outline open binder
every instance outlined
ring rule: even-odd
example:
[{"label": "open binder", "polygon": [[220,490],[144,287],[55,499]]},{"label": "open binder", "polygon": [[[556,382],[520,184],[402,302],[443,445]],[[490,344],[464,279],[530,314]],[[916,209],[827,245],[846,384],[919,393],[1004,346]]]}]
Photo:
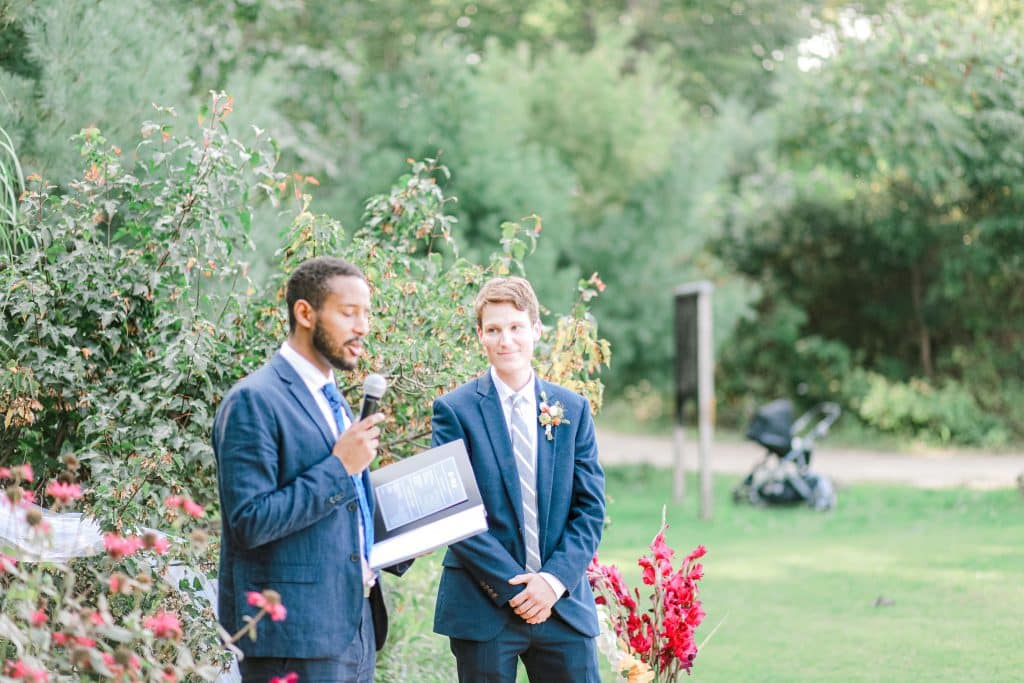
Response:
[{"label": "open binder", "polygon": [[375,569],[395,564],[487,530],[486,513],[464,443],[458,440],[423,452],[371,472],[370,481],[375,503],[374,524],[374,543],[369,554],[369,565]]}]

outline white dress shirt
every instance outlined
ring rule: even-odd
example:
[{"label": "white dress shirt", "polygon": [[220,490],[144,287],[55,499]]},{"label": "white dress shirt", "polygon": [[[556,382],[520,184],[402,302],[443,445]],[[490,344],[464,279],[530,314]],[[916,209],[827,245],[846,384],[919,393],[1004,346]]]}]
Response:
[{"label": "white dress shirt", "polygon": [[[537,398],[535,392],[535,377],[532,371],[529,379],[519,391],[514,390],[501,380],[493,366],[490,369],[491,378],[498,393],[504,416],[505,424],[511,438],[511,402],[512,397],[517,397],[519,414],[523,417],[528,432],[527,436],[533,445],[534,472],[537,472],[537,442],[538,420]],[[555,593],[557,600],[565,593],[565,586],[558,578],[548,572],[539,572]]]}]

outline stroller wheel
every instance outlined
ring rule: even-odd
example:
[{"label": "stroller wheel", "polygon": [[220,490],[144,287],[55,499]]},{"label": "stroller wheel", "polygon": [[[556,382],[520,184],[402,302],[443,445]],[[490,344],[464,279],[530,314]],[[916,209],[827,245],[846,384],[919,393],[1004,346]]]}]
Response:
[{"label": "stroller wheel", "polygon": [[814,486],[809,503],[812,508],[819,511],[825,511],[833,509],[836,505],[837,497],[833,484],[827,477],[819,476]]}]

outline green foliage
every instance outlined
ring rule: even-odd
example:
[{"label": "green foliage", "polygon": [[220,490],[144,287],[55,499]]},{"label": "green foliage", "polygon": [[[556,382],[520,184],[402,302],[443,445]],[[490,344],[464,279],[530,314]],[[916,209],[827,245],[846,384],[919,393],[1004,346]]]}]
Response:
[{"label": "green foliage", "polygon": [[[416,162],[388,193],[369,199],[362,226],[348,236],[335,219],[310,212],[312,177],[276,172],[276,145],[263,133],[248,145],[232,136],[225,122],[235,105],[219,92],[202,111],[194,138],[171,110],[161,109],[157,120],[144,122],[131,173],[122,164],[121,151],[93,127],[74,138],[85,169],[61,191],[38,178],[31,179],[14,228],[30,230],[36,241],[5,255],[0,265],[0,411],[0,467],[29,461],[38,474],[35,496],[42,500],[44,486],[70,459],[81,466],[74,475],[85,488],[84,508],[103,528],[131,533],[140,527],[167,528],[162,501],[181,494],[216,509],[215,465],[209,443],[212,416],[220,399],[238,378],[265,362],[287,334],[280,285],[298,262],[321,253],[340,253],[363,267],[372,285],[375,317],[367,354],[348,392],[356,404],[362,373],[385,372],[391,386],[383,407],[389,417],[381,464],[428,446],[432,399],[487,367],[476,341],[471,301],[481,281],[493,275],[524,271],[524,260],[536,249],[539,218],[503,224],[499,249],[484,266],[459,255],[447,209],[454,201],[437,182],[448,170],[432,161]],[[601,407],[602,385],[596,376],[611,354],[585,304],[598,294],[588,282],[575,288],[579,302],[568,314],[554,317],[539,346],[538,372],[587,395],[595,411]],[[261,284],[248,277],[249,230],[261,202],[279,206],[281,195],[297,197],[276,276]],[[197,606],[189,616],[201,622],[189,633],[188,648],[197,659],[221,652],[209,613]],[[112,615],[133,622],[176,603],[165,590]],[[39,599],[48,568],[15,577],[36,591],[4,605],[25,620],[25,600]],[[103,575],[90,579],[72,609],[103,609]],[[189,565],[211,567],[216,549],[195,544],[205,554],[190,558]],[[59,671],[72,665],[59,652],[45,662]],[[150,654],[125,636],[140,657]]]},{"label": "green foliage", "polygon": [[851,403],[860,419],[881,431],[911,436],[926,443],[975,445],[988,448],[1003,446],[1009,437],[1007,431],[999,418],[985,411],[966,388],[950,379],[937,387],[921,380],[913,380],[903,383],[892,382],[877,373],[858,371],[848,379],[854,397]]},{"label": "green foliage", "polygon": [[[1022,285],[1020,201],[1024,152],[1019,134],[1020,62],[1010,46],[1019,43],[1023,24],[985,14],[936,10],[926,15],[906,16],[895,10],[870,21],[871,36],[858,38],[837,32],[838,51],[811,72],[786,71],[780,84],[787,94],[771,114],[778,126],[778,153],[758,160],[738,180],[717,253],[761,284],[767,301],[792,303],[806,315],[805,336],[819,336],[857,351],[867,367],[898,383],[917,376],[940,388],[953,379],[980,404],[995,407],[1000,387],[991,376],[1019,377],[1024,313],[1018,294]],[[770,337],[771,321],[749,330]],[[981,346],[988,354],[963,352]],[[965,435],[961,425],[950,430]]]},{"label": "green foliage", "polygon": [[156,25],[153,20],[165,15],[162,3],[148,2],[128,4],[113,2],[81,3],[70,0],[53,0],[43,3],[31,3],[21,12],[17,26],[22,35],[15,52],[29,63],[30,69],[13,70],[0,78],[0,91],[10,91],[0,98],[0,116],[16,141],[25,166],[53,177],[66,178],[75,174],[79,167],[76,151],[66,141],[84,126],[100,127],[113,139],[130,139],[153,102],[176,104],[185,102],[191,88],[188,59],[182,59],[191,52],[192,38],[186,27],[172,14]]}]

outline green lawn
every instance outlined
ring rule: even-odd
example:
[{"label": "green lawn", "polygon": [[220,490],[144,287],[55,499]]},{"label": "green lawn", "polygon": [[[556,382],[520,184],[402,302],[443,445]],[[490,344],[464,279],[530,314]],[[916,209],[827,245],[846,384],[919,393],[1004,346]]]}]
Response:
[{"label": "green lawn", "polygon": [[[823,514],[804,509],[757,509],[728,502],[733,478],[718,478],[714,519],[706,523],[696,519],[696,499],[668,508],[668,542],[682,554],[701,542],[708,547],[702,593],[707,616],[702,632],[723,623],[698,657],[693,678],[704,681],[1008,681],[1024,679],[1024,498],[1015,489],[997,492],[937,491],[863,485],[841,491],[837,510]],[[602,563],[616,562],[634,586],[640,577],[634,561],[658,527],[663,503],[670,501],[670,478],[666,472],[647,468],[615,469],[607,472],[610,524],[600,548]]]},{"label": "green lawn", "polygon": [[[670,473],[646,467],[610,468],[607,473],[608,511],[611,520],[600,549],[601,562],[618,564],[632,586],[640,582],[636,560],[659,527],[663,505],[667,503],[668,542],[683,555],[700,542],[708,547],[701,593],[707,614],[703,634],[722,623],[698,656],[691,680],[707,682],[900,681],[1024,681],[1024,499],[1016,489],[995,492],[941,491],[862,485],[840,491],[837,509],[827,514],[803,509],[760,509],[732,504],[728,495],[735,478],[717,478],[714,520],[698,521],[696,497],[677,507],[670,504]],[[385,652],[378,681],[454,681],[452,658],[445,640],[429,633],[440,553],[418,561],[405,579],[388,581],[389,587],[404,586],[392,613],[393,635]]]}]

